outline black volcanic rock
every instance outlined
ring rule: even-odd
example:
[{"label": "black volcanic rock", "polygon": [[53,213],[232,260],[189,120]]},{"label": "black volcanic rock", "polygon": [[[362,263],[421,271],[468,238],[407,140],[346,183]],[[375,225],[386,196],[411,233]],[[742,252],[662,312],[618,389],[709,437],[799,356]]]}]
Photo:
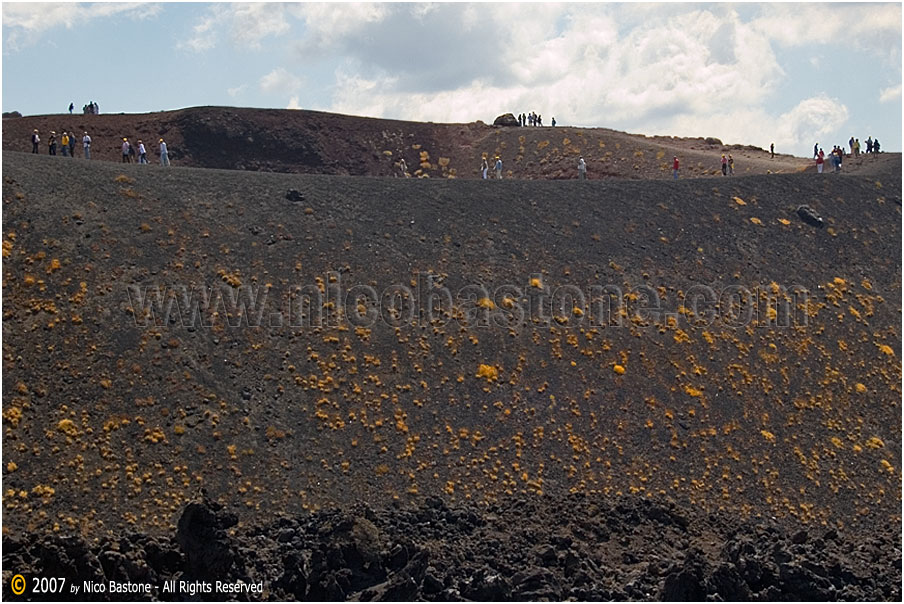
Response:
[{"label": "black volcanic rock", "polygon": [[493,124],[494,126],[517,127],[520,125],[516,117],[511,113],[507,113],[499,116],[494,120]]}]

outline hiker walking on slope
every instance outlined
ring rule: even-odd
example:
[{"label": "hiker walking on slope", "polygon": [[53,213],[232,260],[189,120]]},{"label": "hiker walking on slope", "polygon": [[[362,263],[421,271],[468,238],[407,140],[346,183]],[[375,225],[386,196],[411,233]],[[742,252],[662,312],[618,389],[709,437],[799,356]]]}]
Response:
[{"label": "hiker walking on slope", "polygon": [[[170,164],[168,157],[167,146],[163,138],[159,138],[159,144],[160,162],[162,166],[169,166]],[[404,160],[402,160],[402,161],[404,165]]]},{"label": "hiker walking on slope", "polygon": [[66,131],[64,131],[61,138],[62,156],[67,157],[69,154],[69,137]]},{"label": "hiker walking on slope", "polygon": [[817,154],[816,161],[817,173],[822,174],[824,166],[825,159],[824,158],[824,152],[820,149]]},{"label": "hiker walking on slope", "polygon": [[729,154],[728,157],[728,169],[729,175],[733,175],[734,171],[734,162],[733,158],[731,154]]},{"label": "hiker walking on slope", "polygon": [[582,156],[579,159],[578,166],[579,180],[586,180],[586,165],[585,161]]},{"label": "hiker walking on slope", "polygon": [[131,150],[131,146],[126,136],[125,138],[124,136],[123,141],[121,148],[122,154],[122,163],[131,163],[131,156],[130,158]]},{"label": "hiker walking on slope", "polygon": [[85,132],[82,140],[84,151],[85,159],[90,160],[90,153],[91,139],[87,132]]},{"label": "hiker walking on slope", "polygon": [[146,153],[146,149],[141,139],[138,139],[138,164],[148,164]]},{"label": "hiker walking on slope", "polygon": [[48,149],[49,155],[56,156],[56,135],[55,131],[51,131],[50,136],[48,142]]},{"label": "hiker walking on slope", "polygon": [[39,131],[36,129],[34,129],[31,139],[32,143],[32,154],[39,154],[39,146],[40,140]]},{"label": "hiker walking on slope", "polygon": [[725,154],[722,154],[721,159],[721,168],[723,176],[727,176],[727,159]]},{"label": "hiker walking on slope", "polygon": [[75,156],[74,149],[75,151],[76,141],[74,130],[69,137],[69,155],[74,158]]},{"label": "hiker walking on slope", "polygon": [[770,149],[771,159],[774,159],[774,143],[771,143],[770,145]]},{"label": "hiker walking on slope", "polygon": [[679,176],[679,161],[676,155],[673,158],[673,178],[674,180],[678,180]]},{"label": "hiker walking on slope", "polygon": [[496,179],[502,179],[503,163],[500,157],[496,157],[495,167]]},{"label": "hiker walking on slope", "polygon": [[488,163],[486,157],[483,157],[482,160],[481,169],[482,177],[485,181],[488,177]]},{"label": "hiker walking on slope", "polygon": [[814,143],[814,158],[818,157],[819,153],[818,141],[815,145]]}]

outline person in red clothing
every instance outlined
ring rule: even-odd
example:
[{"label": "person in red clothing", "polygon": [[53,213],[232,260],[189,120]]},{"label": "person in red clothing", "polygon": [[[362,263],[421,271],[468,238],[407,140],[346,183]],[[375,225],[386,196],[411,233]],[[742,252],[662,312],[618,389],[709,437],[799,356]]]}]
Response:
[{"label": "person in red clothing", "polygon": [[678,179],[679,167],[679,161],[676,155],[673,158],[673,179],[676,180]]},{"label": "person in red clothing", "polygon": [[819,174],[823,173],[825,158],[824,152],[820,149],[818,152],[816,161],[817,171]]}]

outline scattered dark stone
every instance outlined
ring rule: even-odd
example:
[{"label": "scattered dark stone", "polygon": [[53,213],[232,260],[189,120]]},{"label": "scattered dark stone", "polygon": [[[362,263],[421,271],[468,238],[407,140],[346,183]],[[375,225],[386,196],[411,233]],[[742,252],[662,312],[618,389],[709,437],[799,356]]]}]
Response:
[{"label": "scattered dark stone", "polygon": [[294,189],[289,189],[286,194],[286,199],[290,201],[304,201],[305,199],[304,194]]},{"label": "scattered dark stone", "polygon": [[813,226],[821,228],[823,225],[823,219],[814,209],[807,205],[802,205],[797,208],[797,215],[805,222]]}]

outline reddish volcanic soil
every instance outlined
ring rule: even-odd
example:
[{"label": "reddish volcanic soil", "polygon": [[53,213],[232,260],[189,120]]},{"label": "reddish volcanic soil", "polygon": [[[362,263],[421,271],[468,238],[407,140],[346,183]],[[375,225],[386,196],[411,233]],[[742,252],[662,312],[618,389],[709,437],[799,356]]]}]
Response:
[{"label": "reddish volcanic soil", "polygon": [[[843,174],[813,174],[808,160],[732,147],[738,175],[713,178],[723,148],[699,140],[655,139],[598,129],[495,128],[481,124],[416,124],[305,112],[199,108],[147,115],[6,118],[3,130],[3,596],[14,574],[152,584],[151,598],[186,600],[191,594],[162,592],[164,580],[246,580],[266,590],[240,599],[632,599],[901,599],[901,155],[846,161]],[[62,128],[91,129],[97,162],[23,153],[30,129]],[[124,136],[154,140],[165,135],[174,167],[120,165],[114,142]],[[501,151],[511,178],[498,183],[476,180],[480,155]],[[687,169],[678,183],[659,165],[680,148]],[[431,178],[387,178],[399,156]],[[574,180],[576,152],[588,159],[591,183]],[[140,598],[106,593],[97,599]]]}]

